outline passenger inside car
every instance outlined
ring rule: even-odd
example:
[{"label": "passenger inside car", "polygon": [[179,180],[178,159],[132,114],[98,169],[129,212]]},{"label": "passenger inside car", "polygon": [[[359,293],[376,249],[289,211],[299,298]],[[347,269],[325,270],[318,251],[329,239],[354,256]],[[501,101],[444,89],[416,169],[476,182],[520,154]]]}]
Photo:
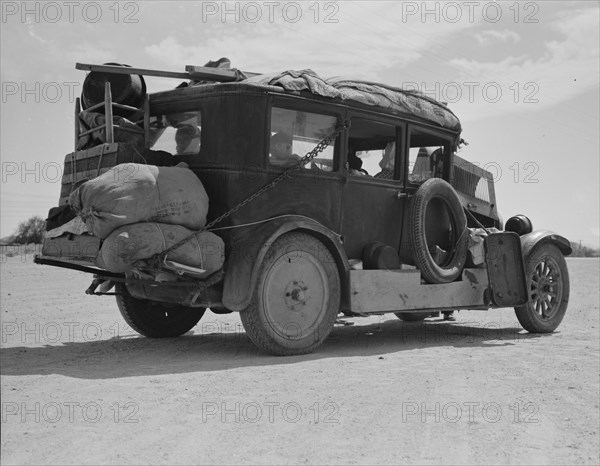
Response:
[{"label": "passenger inside car", "polygon": [[394,169],[395,149],[396,145],[395,142],[389,142],[385,148],[383,156],[379,164],[381,171],[374,176],[375,178],[384,179],[393,179],[394,175]]},{"label": "passenger inside car", "polygon": [[292,137],[286,133],[282,132],[278,132],[271,136],[270,145],[270,156],[269,160],[270,164],[278,166],[287,166],[292,165],[300,159],[300,156],[292,153]]},{"label": "passenger inside car", "polygon": [[177,125],[177,130],[175,134],[176,150],[176,155],[195,154],[199,153],[200,149],[201,133],[200,129],[196,126],[188,124]]},{"label": "passenger inside car", "polygon": [[368,172],[362,168],[363,161],[357,156],[353,146],[349,144],[348,146],[347,165],[347,170],[349,174],[361,176],[369,176]]}]

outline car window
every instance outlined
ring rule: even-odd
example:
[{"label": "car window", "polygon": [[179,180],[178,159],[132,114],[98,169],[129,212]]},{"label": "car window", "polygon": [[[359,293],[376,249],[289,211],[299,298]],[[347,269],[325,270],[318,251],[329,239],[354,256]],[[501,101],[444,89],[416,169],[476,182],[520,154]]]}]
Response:
[{"label": "car window", "polygon": [[171,153],[175,155],[190,155],[199,154],[201,145],[201,113],[198,111],[194,112],[189,112],[165,115],[155,118],[151,121],[150,130],[152,144],[151,148],[154,150],[163,150]]},{"label": "car window", "polygon": [[360,118],[353,118],[351,124],[349,132],[346,168],[348,174],[356,176],[367,176],[378,179],[395,179],[395,163],[397,154],[396,145],[396,126]]},{"label": "car window", "polygon": [[432,177],[443,178],[445,166],[448,158],[444,151],[448,143],[446,139],[440,136],[429,133],[418,128],[411,128],[409,139],[408,170],[408,180],[412,183],[420,183]]},{"label": "car window", "polygon": [[418,183],[433,177],[442,177],[443,162],[441,159],[443,152],[443,146],[422,146],[420,147],[411,147],[409,150],[409,181]]},{"label": "car window", "polygon": [[[293,165],[310,151],[325,137],[335,130],[336,118],[332,116],[274,107],[272,109],[268,160],[270,165],[285,167]],[[330,172],[335,169],[334,161],[335,143],[331,143],[311,161],[303,166],[307,169]]]}]

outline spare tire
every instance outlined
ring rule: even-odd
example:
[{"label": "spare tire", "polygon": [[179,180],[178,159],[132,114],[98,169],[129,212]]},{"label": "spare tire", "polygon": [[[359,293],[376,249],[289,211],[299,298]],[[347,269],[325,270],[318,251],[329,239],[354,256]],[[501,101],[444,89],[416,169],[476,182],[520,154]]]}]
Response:
[{"label": "spare tire", "polygon": [[461,273],[466,261],[468,244],[467,221],[459,197],[451,185],[442,179],[432,178],[424,182],[417,191],[411,201],[411,213],[409,221],[409,240],[416,265],[420,270],[423,277],[428,283],[438,284],[453,282]]}]

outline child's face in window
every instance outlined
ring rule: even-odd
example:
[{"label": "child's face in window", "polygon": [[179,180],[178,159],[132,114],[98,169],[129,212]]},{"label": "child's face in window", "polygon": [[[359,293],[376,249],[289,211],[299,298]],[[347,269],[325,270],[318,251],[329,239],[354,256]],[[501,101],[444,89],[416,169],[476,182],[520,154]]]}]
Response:
[{"label": "child's face in window", "polygon": [[292,154],[292,146],[291,142],[277,142],[279,143],[275,143],[272,149],[272,155],[276,157],[282,158],[291,156]]},{"label": "child's face in window", "polygon": [[191,128],[185,127],[180,129],[176,133],[175,137],[176,145],[176,150],[178,154],[189,153],[194,153],[198,152],[200,145],[200,138],[196,131]]}]

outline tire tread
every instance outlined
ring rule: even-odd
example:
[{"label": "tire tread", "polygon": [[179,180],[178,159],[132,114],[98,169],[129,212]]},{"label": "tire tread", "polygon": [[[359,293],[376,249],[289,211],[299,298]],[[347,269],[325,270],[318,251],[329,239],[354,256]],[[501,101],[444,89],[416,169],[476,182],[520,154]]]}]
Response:
[{"label": "tire tread", "polygon": [[142,335],[149,338],[163,338],[176,337],[188,332],[199,322],[206,310],[202,308],[197,308],[193,309],[182,306],[176,306],[168,308],[165,307],[166,310],[176,310],[184,312],[183,317],[170,324],[163,322],[159,325],[148,318],[147,310],[150,305],[160,310],[163,306],[162,303],[138,299],[133,297],[128,291],[125,285],[120,283],[116,285],[116,299],[118,308],[123,318],[128,325],[137,332]]},{"label": "tire tread", "polygon": [[259,266],[258,281],[253,292],[251,301],[247,308],[240,312],[240,317],[246,333],[252,342],[261,350],[272,355],[283,356],[306,354],[311,352],[321,345],[333,327],[334,320],[339,311],[341,286],[339,273],[331,252],[316,238],[308,234],[300,232],[290,232],[277,239],[273,244],[270,251],[286,244],[303,244],[312,242],[318,244],[319,252],[323,258],[321,262],[325,269],[329,279],[330,291],[330,304],[326,311],[319,329],[320,334],[312,344],[299,348],[279,342],[271,336],[271,332],[266,328],[260,318],[260,314],[258,293],[261,277],[267,265],[266,260]]}]

